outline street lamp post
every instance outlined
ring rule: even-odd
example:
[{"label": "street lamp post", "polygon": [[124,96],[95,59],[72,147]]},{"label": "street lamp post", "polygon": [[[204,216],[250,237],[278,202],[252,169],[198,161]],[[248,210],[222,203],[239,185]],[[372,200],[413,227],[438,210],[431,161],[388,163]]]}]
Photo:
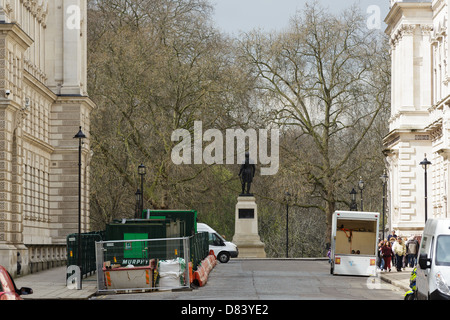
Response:
[{"label": "street lamp post", "polygon": [[353,187],[350,193],[351,197],[350,210],[353,211],[357,211],[356,195],[357,193]]},{"label": "street lamp post", "polygon": [[382,240],[384,240],[385,236],[385,208],[386,190],[386,186],[388,177],[386,171],[386,169],[385,168],[382,176],[380,176],[381,181],[382,179],[383,191],[383,200],[382,217],[382,229],[383,227],[382,236]]},{"label": "street lamp post", "polygon": [[361,200],[361,211],[365,211],[363,209],[363,195],[364,183],[361,176],[360,175],[360,179],[358,183],[358,186],[360,190]]},{"label": "street lamp post", "polygon": [[135,217],[136,219],[139,218],[139,213],[141,201],[141,197],[142,195],[140,189],[138,188],[135,194],[136,203],[135,210]]},{"label": "street lamp post", "polygon": [[286,258],[288,258],[288,250],[289,244],[288,231],[289,213],[289,201],[291,194],[287,191],[285,192],[286,200]]},{"label": "street lamp post", "polygon": [[139,215],[142,215],[143,209],[143,202],[144,194],[143,183],[143,179],[146,173],[146,166],[141,163],[138,167],[138,174],[140,175],[141,189],[141,193],[139,209]]},{"label": "street lamp post", "polygon": [[80,269],[80,284],[79,288],[81,289],[82,283],[82,275],[81,271],[82,267],[81,258],[81,168],[82,164],[81,162],[82,142],[83,144],[82,139],[86,138],[85,134],[83,133],[81,129],[82,128],[80,125],[78,133],[72,138],[77,139],[79,139],[78,165],[78,245],[77,262],[78,266]]},{"label": "street lamp post", "polygon": [[426,155],[425,153],[425,157],[424,160],[419,163],[421,164],[424,169],[424,179],[425,185],[424,183],[425,191],[425,224],[427,220],[427,183],[427,166],[431,165],[431,162],[427,160]]}]

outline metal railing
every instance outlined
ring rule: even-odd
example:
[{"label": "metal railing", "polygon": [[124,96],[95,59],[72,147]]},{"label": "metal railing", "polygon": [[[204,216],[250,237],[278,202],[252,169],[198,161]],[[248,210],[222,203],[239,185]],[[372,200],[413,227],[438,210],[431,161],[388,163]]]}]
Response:
[{"label": "metal railing", "polygon": [[103,240],[104,236],[102,232],[91,232],[87,233],[81,233],[81,253],[78,252],[78,233],[71,234],[67,236],[67,266],[74,265],[78,265],[78,256],[80,253],[81,267],[81,275],[84,276],[90,275],[96,271],[95,248],[95,242]]},{"label": "metal railing", "polygon": [[194,271],[197,270],[197,266],[201,263],[201,261],[207,257],[209,253],[209,236],[208,232],[201,232],[194,235],[190,237],[190,252],[191,256],[190,261],[192,262]]}]

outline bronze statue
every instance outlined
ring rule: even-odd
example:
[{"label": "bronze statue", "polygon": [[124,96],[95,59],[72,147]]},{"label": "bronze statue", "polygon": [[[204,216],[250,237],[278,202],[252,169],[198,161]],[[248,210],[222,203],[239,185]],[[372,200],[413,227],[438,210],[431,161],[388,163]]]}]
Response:
[{"label": "bronze statue", "polygon": [[[250,193],[250,189],[253,178],[255,174],[256,168],[255,164],[250,164],[249,154],[247,151],[245,154],[245,162],[241,166],[239,173],[240,178],[242,187],[242,191],[241,195],[253,195],[251,194]],[[245,189],[245,185],[247,187],[246,189],[246,193],[244,193]]]}]

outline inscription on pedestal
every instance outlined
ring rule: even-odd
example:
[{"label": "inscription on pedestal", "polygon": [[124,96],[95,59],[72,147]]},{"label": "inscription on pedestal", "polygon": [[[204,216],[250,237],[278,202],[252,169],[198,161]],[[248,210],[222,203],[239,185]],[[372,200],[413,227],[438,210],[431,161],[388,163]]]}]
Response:
[{"label": "inscription on pedestal", "polygon": [[254,219],[254,209],[238,209],[238,215],[239,219]]}]

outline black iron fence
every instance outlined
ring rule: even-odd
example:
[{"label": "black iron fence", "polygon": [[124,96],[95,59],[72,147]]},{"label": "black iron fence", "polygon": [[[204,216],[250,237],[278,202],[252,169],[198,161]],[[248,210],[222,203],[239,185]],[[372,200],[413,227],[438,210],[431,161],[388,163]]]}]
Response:
[{"label": "black iron fence", "polygon": [[104,240],[104,232],[100,231],[101,232],[97,232],[81,233],[81,252],[78,252],[78,233],[71,234],[67,236],[67,266],[74,265],[78,265],[78,258],[81,254],[81,272],[82,276],[92,275],[91,274],[96,271],[95,242],[98,242]]}]

